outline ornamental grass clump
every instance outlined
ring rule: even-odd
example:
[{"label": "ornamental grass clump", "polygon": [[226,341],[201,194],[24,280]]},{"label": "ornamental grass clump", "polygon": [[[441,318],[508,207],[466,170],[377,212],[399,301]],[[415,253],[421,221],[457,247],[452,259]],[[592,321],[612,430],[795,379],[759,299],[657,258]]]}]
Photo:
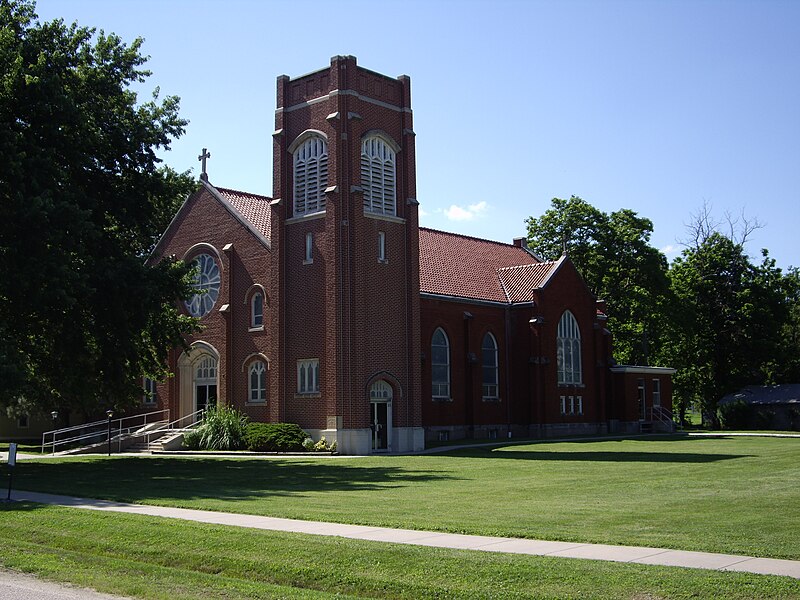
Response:
[{"label": "ornamental grass clump", "polygon": [[236,409],[231,407],[208,408],[203,422],[198,428],[184,435],[184,446],[190,449],[209,450],[239,450],[245,447],[245,430],[249,421],[248,417]]}]

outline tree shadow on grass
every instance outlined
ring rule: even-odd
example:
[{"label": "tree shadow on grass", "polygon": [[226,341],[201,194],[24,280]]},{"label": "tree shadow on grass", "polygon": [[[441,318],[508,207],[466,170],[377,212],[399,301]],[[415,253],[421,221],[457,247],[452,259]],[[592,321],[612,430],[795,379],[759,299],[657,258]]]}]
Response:
[{"label": "tree shadow on grass", "polygon": [[[690,437],[678,434],[672,435],[637,436],[636,438],[623,438],[561,439],[554,440],[538,439],[529,442],[503,443],[482,446],[460,448],[438,454],[466,458],[495,458],[525,460],[560,461],[670,463],[711,463],[734,459],[753,457],[753,454],[739,454],[712,452],[683,452],[666,444],[663,450],[648,450],[624,449],[625,444],[636,443],[638,448],[640,443],[663,442],[691,442],[693,446],[720,439],[719,437]],[[611,450],[590,449],[596,444],[620,446]],[[565,450],[551,450],[556,445]]]},{"label": "tree shadow on grass", "polygon": [[684,452],[634,451],[617,450],[607,451],[586,451],[518,450],[513,447],[487,448],[464,449],[451,453],[461,457],[545,461],[606,462],[669,463],[711,463],[754,456],[749,454],[691,453]]},{"label": "tree shadow on grass", "polygon": [[396,467],[334,463],[307,462],[287,460],[203,459],[117,457],[113,459],[94,459],[71,461],[26,461],[15,477],[15,488],[26,490],[129,502],[164,499],[179,500],[217,499],[222,500],[250,500],[281,496],[303,496],[309,493],[382,490],[454,477],[432,471],[406,470]]}]

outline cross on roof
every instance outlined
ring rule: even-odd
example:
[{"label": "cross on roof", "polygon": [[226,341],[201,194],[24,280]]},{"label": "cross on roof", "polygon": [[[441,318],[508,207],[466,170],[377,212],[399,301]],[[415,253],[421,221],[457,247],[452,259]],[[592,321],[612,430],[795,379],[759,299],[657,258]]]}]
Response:
[{"label": "cross on roof", "polygon": [[201,155],[198,156],[198,160],[201,161],[201,170],[200,179],[208,182],[208,176],[206,170],[206,160],[211,157],[211,153],[206,150],[208,149],[203,148]]}]

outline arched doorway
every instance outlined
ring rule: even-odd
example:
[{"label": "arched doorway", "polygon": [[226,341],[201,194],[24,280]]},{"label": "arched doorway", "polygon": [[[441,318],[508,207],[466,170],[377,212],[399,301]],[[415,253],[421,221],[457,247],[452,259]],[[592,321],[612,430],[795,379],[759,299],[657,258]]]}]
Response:
[{"label": "arched doorway", "polygon": [[179,387],[179,394],[178,417],[184,418],[208,407],[216,406],[219,395],[219,354],[213,346],[204,342],[195,342],[188,354],[184,351],[178,359]]},{"label": "arched doorway", "polygon": [[393,391],[391,385],[382,379],[374,382],[370,388],[370,394],[371,416],[370,426],[372,431],[372,452],[389,452],[391,441],[392,405]]}]

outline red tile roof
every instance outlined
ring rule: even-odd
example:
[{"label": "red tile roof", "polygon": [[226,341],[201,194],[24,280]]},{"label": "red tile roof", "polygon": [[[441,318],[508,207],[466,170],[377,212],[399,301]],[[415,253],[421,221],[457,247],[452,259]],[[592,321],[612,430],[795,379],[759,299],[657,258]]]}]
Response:
[{"label": "red tile roof", "polygon": [[536,265],[540,262],[525,249],[512,245],[440,231],[420,227],[420,284],[421,292],[426,293],[500,302],[509,302],[509,298],[502,285],[498,270],[503,268],[524,265]]},{"label": "red tile roof", "polygon": [[270,237],[270,221],[271,215],[270,204],[271,198],[264,196],[223,188],[215,187],[221,196],[231,204],[247,221],[253,228],[268,240]]},{"label": "red tile roof", "polygon": [[542,287],[552,274],[556,272],[563,260],[563,256],[559,261],[552,261],[502,268],[497,270],[501,285],[506,295],[507,301],[511,303],[530,302],[532,298],[531,292]]}]

